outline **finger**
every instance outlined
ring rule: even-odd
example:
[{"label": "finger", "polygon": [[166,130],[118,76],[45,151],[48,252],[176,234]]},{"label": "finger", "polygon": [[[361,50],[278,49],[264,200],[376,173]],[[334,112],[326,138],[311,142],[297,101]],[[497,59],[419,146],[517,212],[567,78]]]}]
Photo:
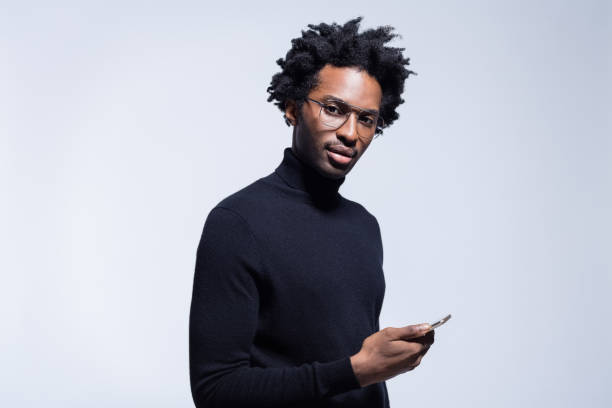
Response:
[{"label": "finger", "polygon": [[418,344],[420,345],[414,345],[417,347],[413,348],[406,348],[405,351],[406,353],[410,353],[412,354],[412,358],[416,358],[425,354],[426,354],[430,347],[430,345],[428,344],[422,344],[424,345]]},{"label": "finger", "polygon": [[434,335],[432,330],[424,335],[410,339],[409,341],[418,343],[423,344],[433,344],[434,340]]},{"label": "finger", "polygon": [[423,348],[422,345],[407,341],[394,341],[398,345],[397,349],[400,354],[409,358],[416,358],[417,355],[422,352]]},{"label": "finger", "polygon": [[403,373],[411,371],[415,369],[417,367],[411,366],[409,366],[405,368],[401,373]]},{"label": "finger", "polygon": [[432,327],[428,323],[422,323],[424,324],[410,325],[398,328],[390,327],[385,329],[388,333],[392,340],[403,340],[412,339],[423,335],[427,331]]},{"label": "finger", "polygon": [[413,369],[417,367],[420,363],[423,356],[420,354],[418,354],[409,360],[408,368]]}]

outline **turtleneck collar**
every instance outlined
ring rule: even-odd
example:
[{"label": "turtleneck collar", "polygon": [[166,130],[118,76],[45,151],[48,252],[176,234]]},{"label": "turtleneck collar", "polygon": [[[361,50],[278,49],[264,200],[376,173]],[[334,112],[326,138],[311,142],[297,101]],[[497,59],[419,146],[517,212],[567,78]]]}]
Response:
[{"label": "turtleneck collar", "polygon": [[282,161],[275,171],[288,185],[294,188],[308,193],[316,203],[327,204],[336,200],[339,196],[338,192],[340,185],[344,182],[345,178],[333,179],[322,176],[313,168],[304,162],[293,153],[291,147],[284,148],[284,155]]}]

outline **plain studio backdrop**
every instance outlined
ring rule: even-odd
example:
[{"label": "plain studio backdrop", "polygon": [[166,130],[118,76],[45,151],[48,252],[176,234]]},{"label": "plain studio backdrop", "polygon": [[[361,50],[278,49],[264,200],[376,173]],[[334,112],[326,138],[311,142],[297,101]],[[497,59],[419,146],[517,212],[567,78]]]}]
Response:
[{"label": "plain studio backdrop", "polygon": [[387,380],[392,407],[612,407],[612,300],[612,249],[611,8],[609,2],[528,1],[394,2],[387,1],[231,2],[99,2],[3,2],[0,8],[0,87],[1,269],[0,405],[4,407],[192,407],[188,371],[188,319],[196,250],[207,214],[219,200],[275,170],[292,136],[277,108],[266,101],[269,82],[291,42],[310,23],[341,22],[362,15],[362,29],[391,24],[401,36],[389,45],[403,47],[416,75],[406,80],[399,120],[372,144],[339,190],[346,197],[361,203],[378,218],[384,239],[386,289],[380,328],[434,321],[450,312],[454,317],[436,332],[436,341],[418,369]]}]

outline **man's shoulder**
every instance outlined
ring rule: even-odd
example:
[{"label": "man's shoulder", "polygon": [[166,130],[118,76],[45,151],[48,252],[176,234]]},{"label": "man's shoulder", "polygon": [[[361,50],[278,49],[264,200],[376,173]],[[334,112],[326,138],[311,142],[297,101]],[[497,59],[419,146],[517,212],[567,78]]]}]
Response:
[{"label": "man's shoulder", "polygon": [[358,202],[354,201],[342,196],[342,199],[347,207],[358,216],[361,217],[378,226],[378,221],[374,214],[367,209],[364,205]]},{"label": "man's shoulder", "polygon": [[273,191],[270,187],[268,180],[270,175],[262,177],[221,199],[214,208],[223,208],[230,210],[244,218],[248,218],[249,215],[257,212],[259,208],[266,205],[273,195]]}]

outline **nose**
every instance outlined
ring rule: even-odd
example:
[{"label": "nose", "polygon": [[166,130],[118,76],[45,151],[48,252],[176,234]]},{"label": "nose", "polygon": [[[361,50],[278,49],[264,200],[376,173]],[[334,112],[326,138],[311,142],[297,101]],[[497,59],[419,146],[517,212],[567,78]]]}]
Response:
[{"label": "nose", "polygon": [[345,140],[345,144],[351,145],[355,143],[358,137],[357,130],[357,116],[356,112],[351,112],[348,118],[345,122],[341,127],[337,129],[336,133],[338,137]]}]

